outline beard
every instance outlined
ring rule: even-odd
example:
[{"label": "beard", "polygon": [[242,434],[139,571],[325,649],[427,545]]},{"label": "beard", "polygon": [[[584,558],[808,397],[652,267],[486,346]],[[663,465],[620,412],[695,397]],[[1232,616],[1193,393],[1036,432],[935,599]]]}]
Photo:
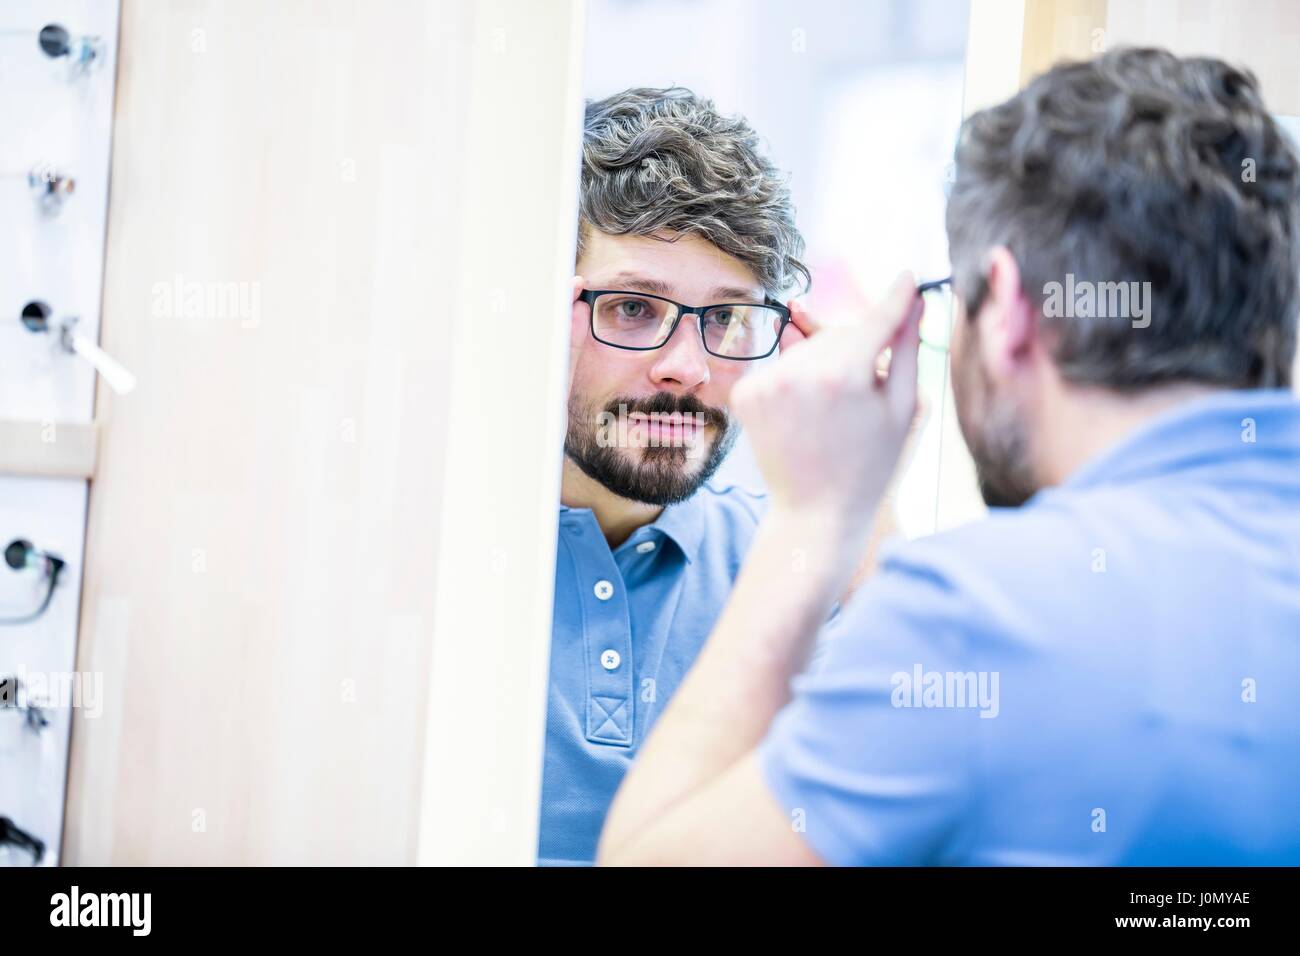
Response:
[{"label": "beard", "polygon": [[[735,443],[739,430],[725,410],[704,404],[692,396],[659,392],[649,399],[617,397],[600,409],[571,395],[568,407],[569,419],[564,448],[566,455],[583,473],[619,497],[656,506],[675,504],[691,497],[717,470]],[[691,442],[676,445],[618,441],[617,436],[625,436],[627,416],[635,413],[659,417],[678,413],[700,424]],[[715,435],[710,440],[705,433],[706,426],[712,426]],[[611,425],[624,424],[621,430],[611,429]]]},{"label": "beard", "polygon": [[952,354],[952,383],[959,427],[974,462],[981,497],[988,507],[1020,507],[1041,488],[1033,473],[1027,426],[1012,404],[996,395],[987,373],[978,360],[977,333],[972,332],[972,339],[962,351],[962,357]]}]

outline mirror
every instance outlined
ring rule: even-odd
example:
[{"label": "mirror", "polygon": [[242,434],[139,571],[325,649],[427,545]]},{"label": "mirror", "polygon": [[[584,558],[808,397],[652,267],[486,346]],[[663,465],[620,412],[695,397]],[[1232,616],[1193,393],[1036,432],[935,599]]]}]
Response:
[{"label": "mirror", "polygon": [[[763,505],[763,481],[751,448],[726,411],[731,388],[815,326],[849,322],[905,268],[922,281],[948,275],[943,203],[955,136],[961,120],[968,5],[947,0],[877,0],[849,5],[836,0],[678,3],[592,0],[588,11],[584,84],[587,109],[573,316],[569,416],[560,517],[539,848],[542,865],[590,864],[607,805],[658,715],[686,674],[728,596]],[[935,530],[948,383],[946,353],[941,347],[921,350],[918,373],[926,414],[859,574],[868,575],[875,551],[888,536],[925,534]],[[951,297],[940,289],[927,297],[941,340]]]}]

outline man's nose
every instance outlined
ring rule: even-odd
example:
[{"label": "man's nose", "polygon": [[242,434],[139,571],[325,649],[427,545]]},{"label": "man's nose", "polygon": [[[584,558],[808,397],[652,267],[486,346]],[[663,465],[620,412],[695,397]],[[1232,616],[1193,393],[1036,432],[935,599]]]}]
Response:
[{"label": "man's nose", "polygon": [[654,352],[655,359],[650,371],[651,380],[657,385],[677,386],[683,389],[691,389],[708,383],[710,378],[709,353],[705,350],[697,324],[699,318],[694,315],[684,315],[669,341],[664,346]]}]

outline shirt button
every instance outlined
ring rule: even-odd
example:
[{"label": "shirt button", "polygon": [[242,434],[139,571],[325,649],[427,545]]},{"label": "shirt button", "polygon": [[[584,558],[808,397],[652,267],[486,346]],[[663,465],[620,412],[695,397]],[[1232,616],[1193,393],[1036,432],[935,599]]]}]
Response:
[{"label": "shirt button", "polygon": [[635,550],[639,553],[644,554],[653,551],[655,547],[655,542],[651,541],[645,541],[638,544]]},{"label": "shirt button", "polygon": [[617,651],[610,649],[606,649],[602,654],[600,659],[602,665],[606,670],[611,671],[616,670],[619,666],[621,662],[621,658]]},{"label": "shirt button", "polygon": [[594,587],[594,594],[600,600],[605,601],[610,599],[614,592],[614,586],[607,580],[599,580]]}]

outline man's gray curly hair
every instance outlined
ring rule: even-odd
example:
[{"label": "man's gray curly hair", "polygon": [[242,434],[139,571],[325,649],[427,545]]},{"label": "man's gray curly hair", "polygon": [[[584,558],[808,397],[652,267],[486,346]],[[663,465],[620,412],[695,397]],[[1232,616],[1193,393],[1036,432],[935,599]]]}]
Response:
[{"label": "man's gray curly hair", "polygon": [[986,287],[984,257],[990,248],[1004,244],[1018,260],[1024,292],[1041,308],[1049,284],[1068,278],[1114,287],[1117,281],[1150,283],[1151,328],[1136,331],[1128,315],[1046,316],[1055,363],[1067,381],[1129,391],[1178,380],[1238,388],[1289,387],[1300,311],[1300,160],[1264,104],[1254,75],[1215,58],[1179,58],[1164,50],[1124,48],[1081,63],[1059,63],[1012,98],[965,120],[956,153],[956,179],[947,208],[947,225],[956,289],[973,315]]},{"label": "man's gray curly hair", "polygon": [[700,236],[751,267],[769,296],[777,297],[800,281],[806,291],[812,280],[803,261],[804,241],[794,224],[794,209],[786,177],[759,151],[758,136],[743,117],[720,115],[713,103],[682,87],[661,89],[633,88],[598,101],[588,101],[585,115],[580,193],[578,251],[581,257],[588,228],[612,235],[651,236],[661,232]]}]

